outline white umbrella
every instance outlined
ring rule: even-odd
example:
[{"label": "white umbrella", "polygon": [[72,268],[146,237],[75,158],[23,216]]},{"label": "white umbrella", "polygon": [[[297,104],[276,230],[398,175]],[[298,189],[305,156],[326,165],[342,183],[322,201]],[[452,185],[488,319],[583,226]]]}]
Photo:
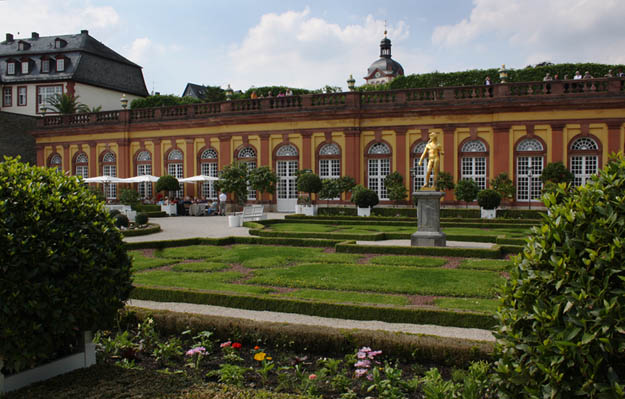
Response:
[{"label": "white umbrella", "polygon": [[119,183],[123,182],[123,179],[111,176],[100,176],[96,177],[86,178],[83,180],[88,183]]},{"label": "white umbrella", "polygon": [[185,183],[204,182],[215,181],[219,180],[219,178],[211,176],[203,175],[196,175],[198,176],[193,176],[191,177],[178,179],[179,182]]},{"label": "white umbrella", "polygon": [[122,179],[124,183],[148,183],[157,182],[159,178],[155,176],[149,175],[141,175],[133,177]]}]

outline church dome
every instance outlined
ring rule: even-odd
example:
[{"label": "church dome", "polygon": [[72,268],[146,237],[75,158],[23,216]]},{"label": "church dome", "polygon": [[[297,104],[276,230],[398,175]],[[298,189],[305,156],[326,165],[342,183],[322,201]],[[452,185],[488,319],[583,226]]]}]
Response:
[{"label": "church dome", "polygon": [[373,79],[375,73],[375,78],[386,77],[391,77],[393,78],[404,74],[403,66],[391,58],[391,40],[386,37],[387,32],[385,31],[385,36],[380,43],[380,58],[371,64],[367,71],[367,76],[365,79]]}]

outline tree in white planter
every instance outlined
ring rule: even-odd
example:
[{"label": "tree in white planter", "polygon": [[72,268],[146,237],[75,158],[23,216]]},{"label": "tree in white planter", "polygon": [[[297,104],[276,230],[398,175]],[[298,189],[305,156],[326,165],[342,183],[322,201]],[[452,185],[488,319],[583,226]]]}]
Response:
[{"label": "tree in white planter", "polygon": [[305,214],[312,216],[316,214],[316,208],[312,196],[313,193],[316,194],[320,192],[322,188],[322,182],[320,178],[315,174],[308,171],[300,174],[297,178],[297,187],[298,191],[308,193],[308,197],[310,204],[305,204],[304,207],[310,207],[310,209],[305,210]]},{"label": "tree in white planter", "polygon": [[352,190],[352,202],[355,203],[358,209],[358,216],[370,216],[371,208],[379,203],[379,199],[376,192],[365,187],[361,185],[356,185]]},{"label": "tree in white planter", "polygon": [[457,199],[465,202],[465,206],[468,207],[468,203],[475,200],[479,191],[479,187],[475,181],[471,179],[462,179],[456,184],[455,189],[455,195]]},{"label": "tree in white planter", "polygon": [[[239,162],[235,162],[232,164],[225,166],[220,175],[220,180],[216,181],[215,185],[218,190],[225,193],[229,193],[233,195],[234,203],[240,207],[244,205],[247,199],[248,187],[248,169],[246,164]],[[239,209],[235,208],[235,212]]]},{"label": "tree in white planter", "polygon": [[496,191],[492,189],[486,189],[480,191],[477,196],[477,201],[481,208],[481,217],[488,219],[494,219],[496,216],[496,208],[500,205],[501,201],[501,195]]}]

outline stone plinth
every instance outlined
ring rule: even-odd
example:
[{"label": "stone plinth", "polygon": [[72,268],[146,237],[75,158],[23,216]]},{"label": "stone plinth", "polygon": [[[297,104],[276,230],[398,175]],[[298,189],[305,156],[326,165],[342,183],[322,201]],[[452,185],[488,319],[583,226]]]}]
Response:
[{"label": "stone plinth", "polygon": [[444,194],[443,192],[421,190],[413,194],[418,200],[417,210],[418,226],[418,231],[411,235],[411,246],[446,246],[446,236],[440,229],[440,201]]}]

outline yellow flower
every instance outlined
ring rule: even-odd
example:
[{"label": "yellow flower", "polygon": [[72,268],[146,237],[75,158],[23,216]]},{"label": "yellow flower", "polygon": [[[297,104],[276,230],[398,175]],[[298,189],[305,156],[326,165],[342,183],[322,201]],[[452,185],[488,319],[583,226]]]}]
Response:
[{"label": "yellow flower", "polygon": [[269,357],[265,358],[270,361],[271,359],[272,361],[272,357],[267,356]]},{"label": "yellow flower", "polygon": [[267,354],[263,352],[259,352],[254,355],[254,360],[259,361],[263,361],[265,359],[266,355]]}]

